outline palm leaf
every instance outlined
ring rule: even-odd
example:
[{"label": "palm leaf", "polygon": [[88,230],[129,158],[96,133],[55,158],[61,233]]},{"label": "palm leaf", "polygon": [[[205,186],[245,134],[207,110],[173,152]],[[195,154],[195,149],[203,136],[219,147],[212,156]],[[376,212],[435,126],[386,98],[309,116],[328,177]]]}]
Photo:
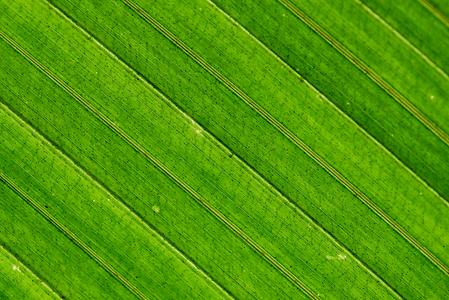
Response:
[{"label": "palm leaf", "polygon": [[0,297],[8,299],[154,299],[256,298],[260,299],[341,298],[447,298],[449,289],[449,108],[448,101],[449,80],[449,24],[444,1],[324,1],[274,0],[250,1],[225,0],[165,1],[20,0],[0,3],[0,81],[1,158]]}]

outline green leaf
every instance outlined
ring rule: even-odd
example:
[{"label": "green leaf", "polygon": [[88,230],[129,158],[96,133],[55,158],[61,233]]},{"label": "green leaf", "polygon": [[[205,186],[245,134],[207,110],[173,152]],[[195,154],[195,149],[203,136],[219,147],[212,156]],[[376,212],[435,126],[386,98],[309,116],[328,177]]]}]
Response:
[{"label": "green leaf", "polygon": [[8,299],[185,299],[198,299],[405,298],[446,299],[449,295],[449,108],[447,101],[449,86],[448,21],[442,1],[326,1],[270,0],[254,1],[220,0],[166,1],[20,0],[0,3],[0,179],[0,223],[0,297]]}]

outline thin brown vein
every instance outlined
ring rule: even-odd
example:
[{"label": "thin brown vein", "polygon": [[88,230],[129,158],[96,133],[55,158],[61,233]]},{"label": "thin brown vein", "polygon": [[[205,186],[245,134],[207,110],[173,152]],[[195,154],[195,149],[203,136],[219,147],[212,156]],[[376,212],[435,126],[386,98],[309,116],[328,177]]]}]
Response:
[{"label": "thin brown vein", "polygon": [[38,61],[13,40],[0,31],[0,36],[12,47],[37,68],[46,75],[96,117],[124,140],[159,170],[174,182],[182,189],[186,192],[218,220],[227,227],[240,238],[258,254],[269,263],[309,297],[313,299],[318,299],[315,293],[310,290],[302,281],[253,240],[243,231],[229,220],[223,214],[210,204],[199,194],[172,172],[155,157],[126,133],[112,121],[61,79],[54,74],[47,68]]},{"label": "thin brown vein", "polygon": [[443,13],[429,1],[427,0],[420,0],[419,2],[430,12],[442,23],[448,28],[449,28],[449,17],[447,16]]},{"label": "thin brown vein", "polygon": [[436,124],[432,121],[406,98],[383,79],[367,65],[322,28],[313,20],[297,7],[288,0],[278,0],[283,5],[300,20],[308,26],[355,66],[386,92],[397,102],[425,126],[444,143],[449,147],[449,135]]},{"label": "thin brown vein", "polygon": [[[365,195],[341,175],[334,169],[328,171],[336,177],[336,178],[341,177],[340,181],[367,206],[387,223],[406,240],[417,249],[441,270],[449,276],[449,268],[439,260],[436,256],[423,246],[395,221],[391,218],[376,205]],[[366,70],[366,74],[371,77],[370,74],[373,76],[372,80],[377,77],[381,82],[378,83],[379,85],[383,83],[387,85],[380,77],[372,71],[350,52],[323,30],[311,19],[287,0],[279,0],[282,4],[300,19],[321,36],[352,62],[363,70]],[[388,86],[391,90],[395,92],[395,90]]]},{"label": "thin brown vein", "polygon": [[423,246],[395,221],[384,212],[376,205],[362,192],[334,168],[316,153],[307,145],[257,103],[233,83],[212,66],[206,62],[203,58],[190,48],[164,27],[144,10],[134,3],[128,0],[123,0],[126,5],[156,29],[212,75],[260,115],[293,143],[302,150],[318,164],[357,197],[378,216],[388,224],[407,241],[445,273],[449,275],[449,269],[432,254],[428,249]]},{"label": "thin brown vein", "polygon": [[85,243],[81,240],[71,231],[57,219],[53,216],[40,204],[23,191],[20,187],[15,184],[7,175],[0,171],[0,178],[6,185],[26,202],[49,222],[54,226],[70,240],[94,260],[107,272],[140,299],[149,299],[121,274],[116,270],[104,259]]},{"label": "thin brown vein", "polygon": [[354,126],[364,135],[377,145],[384,153],[393,159],[411,175],[428,189],[433,194],[441,200],[445,205],[449,206],[449,202],[445,199],[431,186],[427,182],[411,169],[393,153],[389,150],[380,142],[353,119],[332,102],[327,96],[323,94],[312,84],[290,65],[274,52],[271,49],[255,36],[241,24],[211,0],[207,1],[227,18],[236,26],[240,28],[244,32],[264,49],[281,64],[288,69],[312,90],[323,99],[339,114]]},{"label": "thin brown vein", "polygon": [[40,140],[57,155],[59,156],[108,195],[109,198],[115,200],[120,205],[122,209],[126,210],[134,219],[138,223],[154,236],[158,238],[161,243],[163,244],[173,252],[189,267],[210,282],[216,289],[229,298],[233,298],[227,291],[209,276],[209,274],[199,267],[160,232],[154,227],[143,219],[134,209],[130,207],[118,196],[112,192],[103,184],[92,175],[66,153],[42,134],[28,122],[23,119],[13,111],[5,104],[0,99],[0,105],[4,111],[33,134],[34,137]]},{"label": "thin brown vein", "polygon": [[[391,292],[397,299],[402,297],[386,282],[360,260],[347,248],[330,233],[318,223],[293,201],[279,190],[276,186],[250,165],[246,160],[235,153],[215,135],[196,121],[193,117],[183,110],[170,99],[160,91],[154,87],[150,81],[127,63],[123,59],[113,52],[103,44],[93,35],[74,21],[62,11],[49,2],[47,3],[59,14],[90,39],[98,45],[98,47],[104,51],[123,66],[126,69],[132,73],[137,77],[153,92],[159,95],[161,99],[177,113],[204,132],[204,136],[217,146],[228,155],[232,154],[234,159],[243,167],[248,170],[256,180],[260,181],[264,185],[273,193],[280,197],[284,203],[296,213],[305,219],[311,224],[320,232],[327,236],[331,242],[351,257],[363,269],[372,276],[377,281]],[[210,0],[209,3],[246,32],[253,38],[254,38],[250,33],[212,2]],[[269,50],[272,55],[276,55]],[[318,94],[318,91],[312,87]],[[293,72],[299,76],[294,70]],[[266,47],[262,44],[264,48]]]}]

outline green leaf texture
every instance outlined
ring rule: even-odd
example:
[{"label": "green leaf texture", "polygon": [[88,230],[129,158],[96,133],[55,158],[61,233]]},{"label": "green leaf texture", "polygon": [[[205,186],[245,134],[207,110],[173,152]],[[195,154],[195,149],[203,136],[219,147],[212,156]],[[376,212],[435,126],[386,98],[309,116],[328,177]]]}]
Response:
[{"label": "green leaf texture", "polygon": [[449,3],[444,0],[321,0],[311,1],[289,0],[108,0],[0,0],[0,299],[449,299]]}]

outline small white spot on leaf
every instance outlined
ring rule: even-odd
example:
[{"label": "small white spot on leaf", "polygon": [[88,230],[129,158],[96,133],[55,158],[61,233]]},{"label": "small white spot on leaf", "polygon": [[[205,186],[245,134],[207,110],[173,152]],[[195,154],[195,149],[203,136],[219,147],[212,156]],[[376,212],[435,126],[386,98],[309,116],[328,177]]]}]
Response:
[{"label": "small white spot on leaf", "polygon": [[21,272],[20,268],[18,267],[20,266],[18,266],[14,264],[13,263],[12,268],[13,270],[19,272]]},{"label": "small white spot on leaf", "polygon": [[344,260],[348,257],[344,254],[338,254],[337,257],[339,260]]},{"label": "small white spot on leaf", "polygon": [[326,255],[326,259],[329,260],[346,260],[347,256],[348,255],[342,254],[337,254],[336,256]]}]

